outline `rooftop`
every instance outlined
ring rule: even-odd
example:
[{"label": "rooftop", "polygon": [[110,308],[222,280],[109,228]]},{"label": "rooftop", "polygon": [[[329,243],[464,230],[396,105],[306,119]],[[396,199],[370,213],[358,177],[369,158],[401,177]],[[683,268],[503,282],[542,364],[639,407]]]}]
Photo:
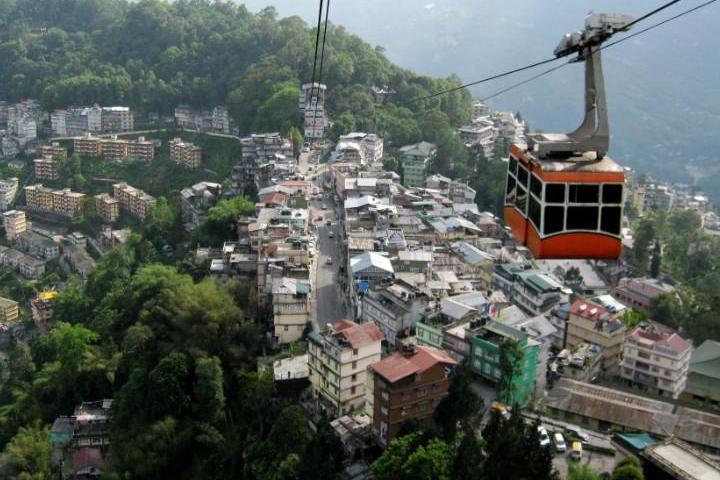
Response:
[{"label": "rooftop", "polygon": [[706,340],[693,352],[690,360],[689,373],[697,373],[701,375],[716,379],[720,379],[720,342],[712,340]]},{"label": "rooftop", "polygon": [[673,332],[660,331],[652,329],[639,325],[632,331],[631,336],[637,343],[644,347],[653,349],[657,346],[675,351],[680,354],[685,352],[691,348],[689,343],[682,338],[677,333]]},{"label": "rooftop", "polygon": [[389,356],[371,365],[373,370],[388,381],[393,383],[412,375],[422,373],[439,364],[448,365],[455,365],[458,363],[450,357],[446,352],[432,347],[420,346],[416,346],[411,354],[396,352]]},{"label": "rooftop", "polygon": [[643,456],[660,465],[663,469],[668,470],[679,478],[686,480],[720,480],[720,466],[704,455],[681,442],[673,441],[649,446],[643,451]]},{"label": "rooftop", "polygon": [[373,322],[358,324],[350,320],[343,320],[332,325],[331,336],[337,339],[341,339],[347,342],[354,348],[359,348],[373,343],[382,341],[385,337]]}]

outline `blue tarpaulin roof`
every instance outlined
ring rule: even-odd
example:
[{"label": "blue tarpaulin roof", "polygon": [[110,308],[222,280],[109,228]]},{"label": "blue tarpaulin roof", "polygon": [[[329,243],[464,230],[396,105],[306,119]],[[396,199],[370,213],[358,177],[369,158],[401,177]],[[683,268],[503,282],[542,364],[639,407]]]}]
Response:
[{"label": "blue tarpaulin roof", "polygon": [[360,294],[364,294],[366,292],[370,285],[368,281],[360,281],[359,284],[359,292]]}]

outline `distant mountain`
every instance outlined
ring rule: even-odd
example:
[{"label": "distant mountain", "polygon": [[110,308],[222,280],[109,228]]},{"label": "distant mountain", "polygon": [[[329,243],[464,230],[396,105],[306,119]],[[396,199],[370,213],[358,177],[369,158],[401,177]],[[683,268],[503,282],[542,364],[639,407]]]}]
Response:
[{"label": "distant mountain", "polygon": [[[717,80],[720,76],[716,28],[720,21],[720,5],[715,4],[634,38],[603,53],[612,135],[611,155],[624,164],[662,179],[698,184],[720,200],[720,100]],[[363,1],[337,0],[331,4],[330,18],[371,43],[382,46],[392,61],[423,74],[443,77],[455,72],[466,82],[549,57],[563,33],[582,28],[585,15],[591,10],[620,12],[640,16],[661,4],[659,0],[620,1],[548,0],[392,0],[367,0]],[[580,122],[582,103],[582,69],[580,65],[571,65],[490,101],[495,109],[520,111],[533,127],[547,131],[570,131]],[[318,2],[290,0],[250,0],[243,3],[254,11],[273,3],[281,16],[298,15],[311,23],[316,20]],[[543,70],[536,70],[473,88],[473,95],[483,97]],[[635,31],[701,3],[686,0],[635,27]]]}]

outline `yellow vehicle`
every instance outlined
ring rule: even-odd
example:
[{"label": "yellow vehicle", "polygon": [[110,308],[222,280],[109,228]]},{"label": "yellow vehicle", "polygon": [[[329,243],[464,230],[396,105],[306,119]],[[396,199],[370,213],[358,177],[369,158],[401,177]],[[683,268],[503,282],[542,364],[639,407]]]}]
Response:
[{"label": "yellow vehicle", "polygon": [[582,459],[582,443],[579,441],[573,441],[572,444],[570,454],[570,459],[574,460],[578,460],[578,461]]}]

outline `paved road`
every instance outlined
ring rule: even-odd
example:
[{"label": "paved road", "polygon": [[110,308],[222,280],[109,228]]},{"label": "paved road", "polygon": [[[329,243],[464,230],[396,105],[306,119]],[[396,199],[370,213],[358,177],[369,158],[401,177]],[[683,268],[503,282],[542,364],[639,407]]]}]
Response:
[{"label": "paved road", "polygon": [[[339,286],[339,269],[343,261],[340,251],[341,230],[336,220],[335,210],[336,205],[331,197],[324,196],[320,199],[311,199],[309,206],[309,214],[311,223],[316,225],[316,253],[314,259],[315,263],[314,308],[312,319],[314,329],[321,330],[329,323],[348,318],[346,302]],[[309,163],[310,155],[302,153],[299,160],[299,170],[309,180],[313,181],[322,192],[322,177],[327,166]],[[333,260],[331,265],[326,264],[328,256]],[[322,221],[314,222],[317,217],[322,217]],[[334,234],[333,238],[328,237],[331,230]],[[327,220],[332,222],[331,226],[326,225]],[[313,166],[313,172],[309,171],[309,166]],[[322,205],[328,207],[323,210]]]}]

